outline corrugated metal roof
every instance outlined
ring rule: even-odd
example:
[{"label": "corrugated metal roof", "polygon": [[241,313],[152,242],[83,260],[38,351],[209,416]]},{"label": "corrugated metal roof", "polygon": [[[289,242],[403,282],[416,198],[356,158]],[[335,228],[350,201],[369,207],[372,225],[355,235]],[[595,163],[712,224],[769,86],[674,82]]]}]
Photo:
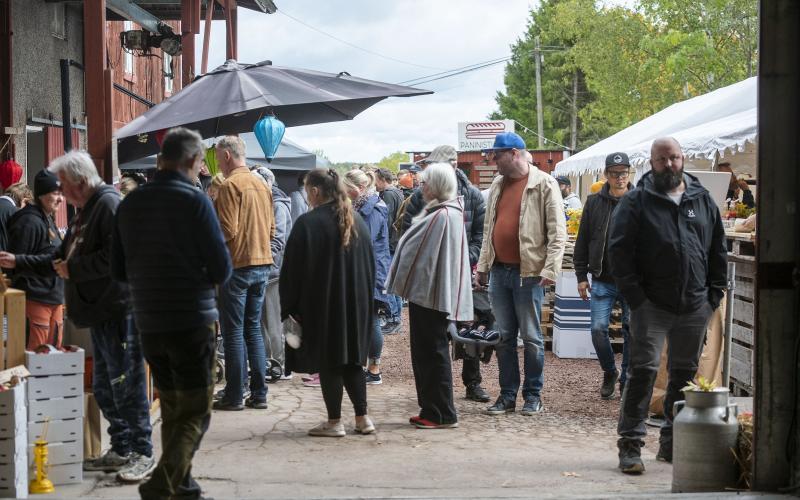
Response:
[{"label": "corrugated metal roof", "polygon": [[[144,0],[135,2],[138,6],[146,10],[155,16],[164,21],[181,19],[181,0],[163,1],[158,2]],[[265,12],[255,0],[237,0],[238,7],[240,7],[259,12]],[[216,1],[213,16],[213,20],[225,20],[224,10]],[[125,19],[110,10],[107,10],[107,20],[114,21],[124,20]],[[206,13],[206,9],[204,4],[201,9],[201,19],[205,19]]]}]

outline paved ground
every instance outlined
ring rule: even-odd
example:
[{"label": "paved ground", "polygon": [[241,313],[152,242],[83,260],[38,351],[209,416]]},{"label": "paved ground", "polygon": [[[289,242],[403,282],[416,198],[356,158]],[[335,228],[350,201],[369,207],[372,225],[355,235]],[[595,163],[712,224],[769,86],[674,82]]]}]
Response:
[{"label": "paved ground", "polygon": [[[595,403],[599,373],[595,373],[596,361],[571,361],[549,358],[544,401],[548,411],[530,418],[517,414],[498,417],[483,415],[484,405],[463,400],[463,390],[457,382],[457,406],[462,426],[451,430],[418,430],[407,424],[408,417],[418,412],[409,366],[403,360],[407,358],[407,335],[397,335],[387,338],[384,370],[386,383],[369,387],[370,412],[379,429],[375,436],[352,435],[352,409],[346,403],[344,413],[349,435],[340,439],[308,437],[306,431],[325,417],[320,389],[303,387],[299,378],[270,386],[268,411],[214,412],[210,429],[194,462],[194,473],[207,495],[218,498],[512,498],[535,497],[615,498],[630,495],[648,499],[670,493],[671,466],[654,460],[655,444],[651,438],[643,454],[648,473],[638,477],[624,476],[616,470],[615,421],[618,401]],[[82,485],[61,486],[54,497],[123,498],[138,496],[135,486],[118,486],[111,476],[87,475]],[[496,396],[496,367],[490,365],[485,371],[492,396]],[[160,441],[159,426],[155,426],[154,441]],[[456,379],[461,368],[455,365]]]}]

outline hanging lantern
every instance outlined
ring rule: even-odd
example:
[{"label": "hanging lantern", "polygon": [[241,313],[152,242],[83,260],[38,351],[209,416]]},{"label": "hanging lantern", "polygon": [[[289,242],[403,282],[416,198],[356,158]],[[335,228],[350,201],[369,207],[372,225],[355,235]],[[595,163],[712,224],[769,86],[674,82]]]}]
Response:
[{"label": "hanging lantern", "polygon": [[12,159],[0,162],[0,189],[6,190],[10,186],[20,181],[23,171],[22,166]]},{"label": "hanging lantern", "polygon": [[259,120],[255,125],[253,130],[256,137],[268,162],[271,162],[275,155],[283,137],[285,132],[285,124],[273,116],[268,116]]},{"label": "hanging lantern", "polygon": [[215,144],[213,144],[206,149],[204,157],[207,168],[209,173],[212,177],[217,175],[219,173],[216,155],[215,148]]}]

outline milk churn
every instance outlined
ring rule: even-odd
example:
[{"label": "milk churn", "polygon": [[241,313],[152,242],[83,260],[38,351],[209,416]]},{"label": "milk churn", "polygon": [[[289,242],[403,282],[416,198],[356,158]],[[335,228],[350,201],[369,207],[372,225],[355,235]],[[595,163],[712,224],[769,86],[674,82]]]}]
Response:
[{"label": "milk churn", "polygon": [[720,491],[730,487],[736,487],[738,478],[738,470],[733,451],[737,446],[738,429],[737,408],[736,403],[729,403],[729,392],[727,388],[720,388],[709,392],[689,390],[684,391],[685,401],[676,401],[673,435],[673,475],[672,492],[685,492]]}]

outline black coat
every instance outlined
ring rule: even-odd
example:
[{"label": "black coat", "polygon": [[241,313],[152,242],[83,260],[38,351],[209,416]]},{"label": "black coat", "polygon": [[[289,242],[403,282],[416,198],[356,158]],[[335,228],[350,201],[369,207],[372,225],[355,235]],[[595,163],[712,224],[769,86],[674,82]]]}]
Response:
[{"label": "black coat", "polygon": [[[579,230],[575,244],[573,262],[578,283],[588,281],[587,275],[591,272],[593,279],[614,283],[610,270],[611,266],[608,261],[607,240],[611,217],[613,212],[617,205],[619,200],[610,194],[609,184],[605,183],[600,192],[590,195],[587,199],[582,212]],[[628,189],[632,191],[633,187],[629,182]]]},{"label": "black coat", "polygon": [[726,284],[727,258],[724,230],[718,208],[708,192],[693,175],[684,174],[686,190],[678,206],[668,196],[655,190],[651,172],[647,172],[638,183],[636,188],[621,199],[612,217],[608,246],[613,276],[623,296],[634,310],[647,299],[662,309],[678,314],[695,311],[708,301],[715,309],[719,304]]},{"label": "black coat", "polygon": [[302,215],[294,223],[288,242],[280,275],[279,289],[282,320],[291,315],[300,321],[303,331],[300,349],[286,349],[287,368],[293,371],[315,373],[323,369],[346,365],[365,365],[374,324],[373,294],[375,267],[369,230],[360,216],[354,213],[357,236],[352,239],[349,248],[343,249],[333,203],[328,203]]},{"label": "black coat", "polygon": [[[469,248],[470,264],[475,267],[479,259],[483,238],[485,211],[486,203],[480,190],[471,184],[467,177],[460,169],[456,169],[458,188],[458,194],[464,198],[464,219]],[[404,233],[411,225],[413,218],[423,210],[425,203],[421,189],[417,189],[413,194],[406,209],[403,226]]]},{"label": "black coat", "polygon": [[[112,186],[101,185],[79,213],[74,216],[58,254],[59,258],[68,262],[69,278],[65,283],[65,296],[69,319],[79,327],[91,327],[110,320],[124,317],[129,311],[129,300],[128,289],[125,284],[111,278],[111,256],[115,214],[120,202],[120,195]],[[77,233],[79,239],[70,252]]]},{"label": "black coat", "polygon": [[395,221],[398,214],[399,207],[403,203],[404,199],[403,193],[398,189],[392,186],[388,186],[384,191],[380,192],[380,197],[388,207],[388,216],[387,220],[389,235],[389,249],[391,254],[394,255],[399,236],[394,226]]},{"label": "black coat", "polygon": [[9,220],[8,233],[9,238],[8,251],[16,256],[16,267],[13,271],[11,286],[26,292],[26,299],[52,305],[64,304],[63,280],[55,273],[52,262],[62,241],[60,234],[52,218],[48,216],[36,204],[28,204],[13,215]]},{"label": "black coat", "polygon": [[12,215],[18,211],[18,209],[15,204],[9,202],[7,197],[5,201],[0,201],[0,251],[6,251],[8,247],[8,223]]}]

